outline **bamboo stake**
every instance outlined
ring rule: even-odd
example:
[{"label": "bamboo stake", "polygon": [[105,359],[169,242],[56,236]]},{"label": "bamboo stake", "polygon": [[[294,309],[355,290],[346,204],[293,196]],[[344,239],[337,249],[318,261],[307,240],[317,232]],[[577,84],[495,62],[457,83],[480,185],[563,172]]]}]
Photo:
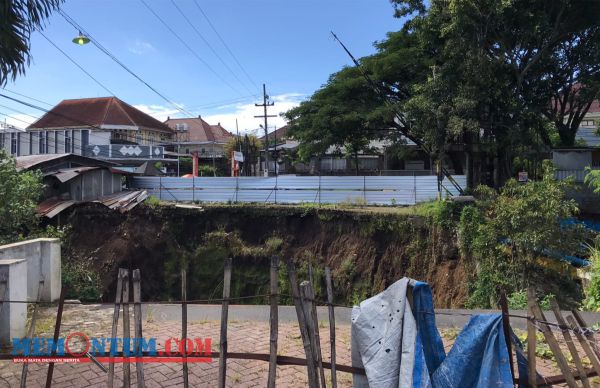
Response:
[{"label": "bamboo stake", "polygon": [[123,383],[124,387],[130,387],[130,363],[124,360],[126,356],[131,356],[130,322],[129,317],[129,269],[123,269],[123,339],[123,350],[124,354],[123,369]]},{"label": "bamboo stake", "polygon": [[[588,326],[587,324],[581,315],[579,311],[575,310],[571,310],[571,312],[576,321],[581,328],[587,328]],[[594,336],[591,332],[587,331],[584,334],[585,338],[587,338],[590,343],[596,344],[596,340]],[[597,346],[592,346],[592,350],[593,350],[598,359],[600,359],[600,351]]]},{"label": "bamboo stake", "polygon": [[535,290],[532,288],[528,288],[528,315],[529,319],[527,321],[527,346],[528,368],[528,379],[530,387],[536,388],[537,386],[536,355],[536,329],[532,321],[534,317],[533,310],[533,305],[535,302]]},{"label": "bamboo stake", "polygon": [[557,322],[561,326],[561,330],[566,343],[575,364],[581,380],[582,384],[584,388],[589,388],[590,384],[581,360],[569,331],[566,327],[567,327],[567,323],[563,317],[558,304],[555,298],[551,298],[550,304],[556,318]]},{"label": "bamboo stake", "polygon": [[318,370],[321,387],[325,387],[325,381],[324,372],[321,359],[320,348],[318,341],[317,330],[318,332],[318,323],[315,316],[315,311],[313,303],[314,299],[314,295],[310,281],[304,281],[300,283],[300,294],[308,332],[313,359],[315,366]]},{"label": "bamboo stake", "polygon": [[228,257],[225,261],[224,272],[223,295],[220,340],[219,370],[218,383],[219,388],[224,388],[226,380],[226,369],[227,347],[227,335],[228,313],[231,280],[232,264],[232,259]]},{"label": "bamboo stake", "polygon": [[288,274],[290,282],[290,286],[294,301],[301,335],[306,358],[306,362],[308,375],[308,383],[310,388],[319,388],[319,384],[309,336],[305,317],[300,296],[300,291],[298,286],[296,269],[294,263],[288,258],[287,263]]},{"label": "bamboo stake", "polygon": [[309,300],[311,308],[311,314],[313,319],[314,333],[314,344],[315,358],[319,367],[321,382],[322,387],[326,387],[326,382],[323,365],[322,364],[322,357],[320,335],[319,328],[319,324],[315,299],[314,285],[312,273],[312,266],[309,266],[310,274],[310,294],[311,296]]},{"label": "bamboo stake", "polygon": [[337,388],[336,364],[336,349],[335,345],[336,341],[335,324],[335,315],[333,303],[332,277],[330,268],[326,266],[325,271],[326,279],[326,283],[328,302],[329,321],[330,329],[330,344],[331,348],[330,352],[331,372],[331,376],[332,388]]},{"label": "bamboo stake", "polygon": [[[140,358],[141,354],[142,328],[141,295],[141,274],[139,269],[135,269],[133,272],[133,282],[134,304],[135,338],[135,356]],[[136,368],[137,384],[138,388],[142,388],[145,387],[145,382],[143,366],[143,362],[138,358],[136,361]]]},{"label": "bamboo stake", "polygon": [[567,320],[576,337],[580,343],[584,351],[590,360],[594,369],[599,376],[600,374],[600,362],[596,356],[590,345],[586,339],[581,333],[581,330],[574,318],[571,316],[567,316]]},{"label": "bamboo stake", "polygon": [[512,342],[510,337],[511,333],[510,328],[510,324],[508,307],[506,295],[503,291],[500,295],[500,301],[499,301],[502,313],[503,331],[508,352],[509,356],[509,361],[510,365],[511,375],[514,381],[515,376],[513,355],[512,348]]},{"label": "bamboo stake", "polygon": [[[36,302],[33,311],[27,338],[30,340],[29,350],[31,353],[32,347],[31,341],[34,335],[35,331],[35,326],[37,318],[38,312],[38,308],[39,302],[41,298],[41,294],[44,287],[44,275],[41,273],[39,281]],[[20,383],[20,388],[26,388],[27,384],[26,384],[28,368],[28,363],[23,363],[22,367],[22,371]]]},{"label": "bamboo stake", "polygon": [[[60,294],[59,299],[58,309],[56,318],[55,325],[53,340],[53,344],[51,352],[51,357],[53,357],[57,354],[58,341],[60,333],[60,329],[62,320],[62,315],[63,311],[66,292],[66,287],[62,285]],[[54,362],[50,362],[48,369],[46,383],[46,388],[51,388],[54,368]]]},{"label": "bamboo stake", "polygon": [[269,370],[267,387],[274,388],[276,380],[277,356],[278,330],[278,272],[279,260],[277,256],[271,257],[270,278],[270,349]]},{"label": "bamboo stake", "polygon": [[183,356],[183,384],[184,388],[188,388],[189,384],[188,379],[187,349],[187,295],[186,274],[186,270],[182,268],[181,273],[181,288],[182,306],[181,304],[182,312],[182,326]]},{"label": "bamboo stake", "polygon": [[[118,323],[120,308],[120,303],[122,299],[122,286],[123,274],[122,269],[119,269],[117,278],[117,282],[115,298],[115,304],[113,314],[113,320],[111,334],[111,338],[113,342],[117,335]],[[109,388],[113,388],[114,382],[114,364],[113,360],[114,358],[112,353],[117,351],[118,349],[115,342],[115,344],[111,344],[109,352],[109,361],[108,380],[107,384]]]},{"label": "bamboo stake", "polygon": [[542,311],[535,301],[532,305],[534,316],[540,326],[542,332],[551,350],[555,356],[558,365],[566,380],[567,385],[571,388],[577,388],[577,384],[557,341],[548,325],[542,322],[547,321]]}]

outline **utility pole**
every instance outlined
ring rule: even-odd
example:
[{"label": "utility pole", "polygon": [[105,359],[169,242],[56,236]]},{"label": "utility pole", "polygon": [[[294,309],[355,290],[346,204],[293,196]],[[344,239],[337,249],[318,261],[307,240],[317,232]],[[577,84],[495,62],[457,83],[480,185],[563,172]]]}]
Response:
[{"label": "utility pole", "polygon": [[[269,152],[268,147],[269,149],[268,132],[268,117],[278,117],[275,115],[267,115],[267,107],[274,105],[274,102],[268,102],[269,97],[266,92],[266,86],[267,85],[263,84],[263,104],[255,104],[256,107],[264,107],[264,115],[253,116],[256,118],[264,118],[265,143],[265,161],[267,176],[269,175],[269,167],[270,159]],[[259,169],[260,171],[260,164]]]}]

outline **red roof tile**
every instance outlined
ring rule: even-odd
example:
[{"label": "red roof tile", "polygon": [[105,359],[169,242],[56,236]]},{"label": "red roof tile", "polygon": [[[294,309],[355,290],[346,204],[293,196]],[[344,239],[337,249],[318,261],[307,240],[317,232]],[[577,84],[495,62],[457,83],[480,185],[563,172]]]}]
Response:
[{"label": "red roof tile", "polygon": [[117,125],[122,126],[131,126],[172,133],[171,129],[163,123],[147,114],[115,97],[102,97],[100,98],[92,98],[65,100],[62,101],[37,121],[28,127],[28,129],[68,128],[86,126]]},{"label": "red roof tile", "polygon": [[[177,140],[181,142],[210,142],[225,143],[232,135],[219,124],[213,125],[208,124],[205,120],[200,117],[195,118],[185,118],[169,119],[164,123],[177,132]],[[177,124],[187,124],[187,131],[177,131]]]}]

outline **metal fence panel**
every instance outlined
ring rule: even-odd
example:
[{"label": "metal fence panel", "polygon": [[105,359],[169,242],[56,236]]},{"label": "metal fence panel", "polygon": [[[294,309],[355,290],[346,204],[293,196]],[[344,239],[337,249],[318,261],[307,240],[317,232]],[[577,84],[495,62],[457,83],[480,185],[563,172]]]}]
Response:
[{"label": "metal fence panel", "polygon": [[[314,176],[282,176],[265,178],[259,177],[208,177],[190,178],[156,177],[133,177],[133,187],[148,190],[149,194],[166,201],[243,202],[291,203],[313,202],[318,203],[355,203],[381,205],[409,205],[437,198],[437,176],[328,176],[324,177]],[[458,190],[445,178],[442,184],[445,188],[442,196],[458,195]],[[461,175],[452,176],[461,187],[466,186],[466,177]]]}]

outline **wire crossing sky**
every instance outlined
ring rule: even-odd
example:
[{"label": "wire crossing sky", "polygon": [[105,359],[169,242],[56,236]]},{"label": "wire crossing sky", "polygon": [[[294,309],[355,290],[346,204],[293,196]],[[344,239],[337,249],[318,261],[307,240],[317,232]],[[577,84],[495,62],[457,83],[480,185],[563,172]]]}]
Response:
[{"label": "wire crossing sky", "polygon": [[[53,104],[65,99],[106,96],[112,94],[161,120],[171,117],[182,117],[188,114],[200,115],[213,125],[219,122],[228,130],[235,131],[235,118],[239,119],[241,131],[257,129],[260,122],[252,116],[262,113],[254,105],[264,82],[275,105],[268,113],[278,114],[295,106],[325,83],[330,74],[351,64],[347,56],[331,37],[329,30],[335,31],[356,57],[374,53],[373,42],[384,39],[387,32],[399,30],[403,21],[393,18],[393,9],[388,0],[175,0],[169,1],[143,0],[162,20],[158,20],[140,0],[67,0],[61,9],[140,79],[115,62],[93,44],[79,46],[70,42],[79,32],[58,13],[51,16],[43,33],[34,32],[31,43],[33,60],[25,75],[6,85],[8,91]],[[14,109],[23,110],[25,115],[3,108],[0,118],[21,128],[33,120],[28,115],[39,116],[39,112],[3,101]],[[284,125],[283,118],[270,120],[270,125]]]}]

